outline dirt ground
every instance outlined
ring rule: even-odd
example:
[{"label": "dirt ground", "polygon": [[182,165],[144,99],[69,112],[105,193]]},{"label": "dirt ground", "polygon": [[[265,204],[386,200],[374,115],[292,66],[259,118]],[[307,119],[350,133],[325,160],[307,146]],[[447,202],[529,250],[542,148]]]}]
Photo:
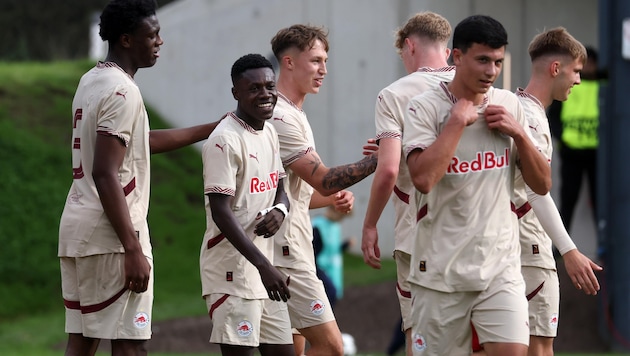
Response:
[{"label": "dirt ground", "polygon": [[[372,286],[351,288],[346,291],[343,299],[339,301],[334,310],[342,332],[351,334],[355,339],[359,353],[384,352],[389,342],[399,314],[396,297],[394,293],[395,283],[390,282]],[[606,345],[598,335],[597,315],[598,309],[598,298],[585,295],[573,287],[562,267],[562,263],[558,263],[559,267],[562,300],[561,304],[559,334],[555,341],[555,352],[601,353],[606,351]],[[151,352],[218,352],[218,347],[208,343],[211,326],[210,318],[204,317],[187,318],[161,322],[154,324],[154,335],[148,346]]]}]

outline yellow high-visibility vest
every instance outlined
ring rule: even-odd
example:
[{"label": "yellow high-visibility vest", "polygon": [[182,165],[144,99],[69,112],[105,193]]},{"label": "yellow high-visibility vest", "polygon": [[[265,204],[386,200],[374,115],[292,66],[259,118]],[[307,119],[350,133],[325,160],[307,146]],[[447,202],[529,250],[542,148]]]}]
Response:
[{"label": "yellow high-visibility vest", "polygon": [[560,117],[562,122],[563,129],[562,138],[563,143],[570,148],[575,149],[596,149],[598,144],[599,106],[599,82],[591,80],[583,80],[580,84],[573,87],[567,100],[563,103]]}]

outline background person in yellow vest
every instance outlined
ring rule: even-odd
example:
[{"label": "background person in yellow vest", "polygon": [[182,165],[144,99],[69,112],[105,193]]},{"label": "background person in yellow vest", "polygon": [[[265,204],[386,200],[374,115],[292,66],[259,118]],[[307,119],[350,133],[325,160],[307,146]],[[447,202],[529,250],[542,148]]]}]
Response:
[{"label": "background person in yellow vest", "polygon": [[581,72],[581,83],[573,87],[567,101],[561,102],[554,101],[548,112],[552,134],[557,140],[560,156],[560,211],[566,230],[570,229],[575,208],[580,192],[584,175],[587,176],[590,199],[594,220],[597,221],[596,177],[599,117],[599,94],[600,80],[603,76],[598,72],[597,59],[597,52],[591,47],[587,47],[587,60]]}]

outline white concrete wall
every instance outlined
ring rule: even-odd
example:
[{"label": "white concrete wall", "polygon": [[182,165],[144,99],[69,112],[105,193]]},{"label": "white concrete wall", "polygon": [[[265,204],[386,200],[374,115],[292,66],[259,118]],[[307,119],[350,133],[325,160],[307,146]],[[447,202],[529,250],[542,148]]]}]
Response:
[{"label": "white concrete wall", "polygon": [[[318,151],[327,166],[353,162],[361,158],[361,147],[367,138],[374,136],[374,101],[379,90],[405,73],[393,46],[393,32],[413,13],[425,10],[438,12],[451,21],[453,27],[466,16],[479,13],[493,16],[503,23],[509,34],[508,50],[512,53],[511,89],[525,85],[529,74],[529,60],[526,49],[531,37],[542,30],[563,25],[583,43],[597,45],[597,1],[593,0],[380,0],[181,0],[160,8],[158,13],[164,45],[155,68],[140,70],[136,76],[146,101],[175,126],[187,126],[218,119],[225,112],[235,109],[236,104],[231,95],[230,67],[237,58],[248,53],[260,53],[272,59],[270,40],[278,29],[298,22],[325,26],[330,32],[329,73],[319,94],[307,97],[305,108],[314,131]],[[355,212],[344,224],[344,233],[360,241],[362,221],[367,203],[371,177],[351,188],[356,198]],[[393,245],[393,209],[388,207],[379,226],[383,255],[389,255]],[[502,77],[496,86],[502,86]]]}]

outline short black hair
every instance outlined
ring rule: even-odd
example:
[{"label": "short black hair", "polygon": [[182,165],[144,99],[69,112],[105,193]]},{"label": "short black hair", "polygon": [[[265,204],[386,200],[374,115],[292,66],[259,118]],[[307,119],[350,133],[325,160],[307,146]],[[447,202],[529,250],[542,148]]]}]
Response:
[{"label": "short black hair", "polygon": [[590,46],[586,46],[587,58],[588,60],[592,60],[595,62],[599,61],[598,60],[598,53],[596,49],[594,47]]},{"label": "short black hair", "polygon": [[100,29],[99,34],[103,41],[107,41],[111,44],[116,43],[122,34],[128,34],[133,33],[144,19],[156,14],[157,5],[156,0],[112,0],[104,8],[100,16]]},{"label": "short black hair", "polygon": [[453,49],[458,48],[464,53],[475,43],[486,45],[494,49],[499,48],[508,44],[508,38],[506,30],[500,22],[489,16],[483,15],[472,15],[461,21],[455,28],[453,36]]},{"label": "short black hair", "polygon": [[248,54],[243,56],[236,60],[231,69],[231,76],[233,85],[241,77],[244,72],[250,69],[265,68],[270,68],[273,72],[273,65],[268,59],[263,56],[259,54]]}]

